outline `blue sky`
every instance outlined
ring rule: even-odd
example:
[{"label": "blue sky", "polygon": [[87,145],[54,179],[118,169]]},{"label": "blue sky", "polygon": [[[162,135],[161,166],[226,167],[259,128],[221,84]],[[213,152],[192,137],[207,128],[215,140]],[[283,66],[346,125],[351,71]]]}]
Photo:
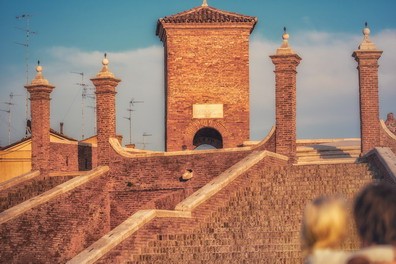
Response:
[{"label": "blue sky", "polygon": [[[0,0],[0,33],[2,37],[0,43],[0,81],[0,102],[8,102],[10,93],[21,95],[13,97],[11,136],[11,143],[24,137],[25,97],[25,48],[14,43],[25,43],[25,33],[18,29],[26,26],[25,21],[15,19],[18,15],[31,14],[30,29],[38,33],[31,37],[29,51],[29,79],[33,79],[35,63],[39,58],[44,68],[44,75],[56,88],[52,95],[51,108],[51,127],[59,129],[59,122],[65,122],[65,133],[79,140],[82,136],[81,87],[75,84],[81,81],[81,77],[70,72],[84,72],[84,82],[90,84],[89,78],[93,77],[100,69],[100,62],[105,51],[109,54],[110,69],[123,80],[118,89],[117,104],[117,132],[124,135],[124,143],[129,142],[129,128],[127,107],[130,99],[143,100],[143,104],[135,104],[132,121],[133,133],[132,141],[142,148],[143,132],[153,134],[144,141],[150,143],[146,148],[159,149],[163,148],[163,51],[162,45],[155,33],[157,19],[201,5],[202,0],[171,0],[119,1],[85,0],[54,1]],[[220,9],[258,17],[259,22],[251,37],[250,65],[251,75],[251,138],[257,140],[265,137],[274,122],[274,85],[273,66],[269,58],[280,44],[283,26],[287,26],[292,47],[303,59],[298,70],[298,138],[359,137],[358,90],[356,65],[351,55],[362,39],[361,31],[366,20],[372,31],[371,38],[384,53],[380,61],[380,80],[381,118],[385,118],[387,112],[396,112],[395,102],[396,98],[396,19],[394,15],[396,0],[364,1],[350,0],[316,1],[208,0],[209,5]],[[93,105],[89,98],[85,102],[84,136],[89,138],[94,132],[94,126]],[[0,146],[8,145],[8,112],[0,111]],[[8,104],[0,103],[0,110],[8,110]]]}]

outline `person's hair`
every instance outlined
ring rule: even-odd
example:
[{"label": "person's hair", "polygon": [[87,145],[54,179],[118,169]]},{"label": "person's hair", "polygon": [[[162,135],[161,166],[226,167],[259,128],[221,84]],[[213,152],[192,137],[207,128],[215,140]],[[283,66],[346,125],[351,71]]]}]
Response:
[{"label": "person's hair", "polygon": [[302,244],[302,248],[306,254],[310,254],[313,250],[321,248],[334,248],[340,245],[345,237],[347,229],[347,209],[344,201],[338,198],[330,198],[322,197],[314,200],[306,206],[303,217],[301,234]]},{"label": "person's hair", "polygon": [[396,245],[396,186],[390,184],[380,183],[375,184],[371,184],[367,186],[360,192],[356,198],[354,206],[354,216],[358,232],[362,240],[365,245],[371,245],[375,244],[380,245]]}]

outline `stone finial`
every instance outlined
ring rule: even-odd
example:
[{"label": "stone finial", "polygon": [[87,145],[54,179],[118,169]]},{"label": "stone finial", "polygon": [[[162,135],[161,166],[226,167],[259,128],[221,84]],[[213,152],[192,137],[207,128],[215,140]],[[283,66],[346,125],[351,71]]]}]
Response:
[{"label": "stone finial", "polygon": [[36,69],[37,73],[35,77],[32,81],[31,84],[34,85],[49,85],[49,84],[48,80],[45,79],[42,74],[43,68],[40,64],[40,61],[38,61],[38,66],[37,64]]},{"label": "stone finial", "polygon": [[107,53],[104,54],[104,59],[102,61],[102,66],[103,64],[102,70],[95,76],[98,77],[110,77],[114,78],[114,74],[113,73],[109,71],[108,67],[109,61],[107,58]]},{"label": "stone finial", "polygon": [[207,0],[203,0],[202,7],[207,7],[208,5]]},{"label": "stone finial", "polygon": [[296,54],[295,53],[291,48],[289,45],[288,41],[290,36],[289,35],[287,32],[287,30],[285,26],[284,28],[284,32],[282,36],[283,41],[282,42],[281,47],[277,49],[276,55],[292,54]]},{"label": "stone finial", "polygon": [[359,46],[359,50],[377,50],[376,46],[375,45],[370,39],[370,37],[369,37],[371,32],[368,26],[368,24],[369,23],[365,22],[365,27],[362,31],[362,32],[364,36],[362,43]]}]

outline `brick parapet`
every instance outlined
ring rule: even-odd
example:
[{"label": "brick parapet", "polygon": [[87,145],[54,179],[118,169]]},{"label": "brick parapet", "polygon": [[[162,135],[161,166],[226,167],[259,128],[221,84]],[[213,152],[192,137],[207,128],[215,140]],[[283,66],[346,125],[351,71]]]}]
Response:
[{"label": "brick parapet", "polygon": [[290,163],[294,163],[296,159],[296,102],[296,81],[297,67],[302,59],[296,54],[285,54],[283,55],[274,55],[270,56],[275,66],[275,79],[276,113],[275,119],[276,121],[275,148],[275,152],[290,157]]},{"label": "brick parapet", "polygon": [[[259,164],[244,174],[195,210],[192,219],[157,219],[145,225],[136,233],[129,237],[97,262],[106,263],[111,260],[120,262],[127,261],[134,263],[199,263],[203,260],[207,262],[229,263],[231,262],[240,263],[248,257],[249,261],[260,263],[264,260],[269,263],[280,261],[286,263],[301,263],[302,258],[299,234],[303,207],[310,200],[320,195],[344,194],[350,200],[359,189],[375,177],[366,164],[320,165],[305,166],[267,167],[268,163],[264,162]],[[355,232],[351,233],[343,247],[348,250],[356,249],[359,245]]]},{"label": "brick parapet", "polygon": [[396,135],[391,132],[387,127],[385,124],[385,122],[381,120],[380,123],[380,131],[381,141],[380,146],[385,147],[389,147],[395,154],[396,152]]},{"label": "brick parapet", "polygon": [[359,92],[360,114],[361,141],[362,155],[363,155],[373,148],[380,145],[380,135],[379,102],[378,75],[378,61],[383,51],[375,50],[357,50],[352,55],[358,63],[359,83]]},{"label": "brick parapet", "polygon": [[[110,207],[108,174],[99,169],[91,174],[75,178],[31,200],[30,204],[21,204],[17,207],[32,207],[19,209],[14,207],[10,209],[15,215],[4,222],[1,214],[0,219],[0,238],[0,248],[0,263],[64,263],[105,234],[110,230]],[[21,214],[20,210],[25,210]]]}]

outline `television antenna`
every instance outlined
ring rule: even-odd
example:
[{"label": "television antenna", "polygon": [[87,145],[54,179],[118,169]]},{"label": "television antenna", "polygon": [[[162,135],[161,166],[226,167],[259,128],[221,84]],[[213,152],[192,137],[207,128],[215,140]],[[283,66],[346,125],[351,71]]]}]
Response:
[{"label": "television antenna", "polygon": [[12,106],[14,106],[13,99],[14,96],[19,96],[21,95],[16,95],[11,92],[9,95],[9,101],[5,102],[0,102],[9,106],[7,110],[0,109],[0,111],[8,113],[8,143],[10,146],[11,142],[11,135],[12,117]]},{"label": "television antenna", "polygon": [[132,112],[136,110],[132,109],[132,107],[137,103],[144,103],[144,101],[136,101],[133,97],[129,102],[129,108],[127,108],[127,110],[129,113],[128,117],[123,117],[128,120],[129,120],[129,144],[132,144]]},{"label": "television antenna", "polygon": [[[76,85],[80,86],[82,89],[82,99],[81,104],[82,112],[82,132],[81,130],[82,135],[82,139],[86,138],[85,137],[85,101],[88,95],[87,93],[88,89],[90,89],[89,85],[85,84],[84,79],[84,73],[82,72],[71,72],[71,73],[80,75],[81,77],[81,81],[80,83],[76,83]],[[90,97],[88,98],[92,98],[91,94]]]},{"label": "television antenna", "polygon": [[[16,44],[24,47],[25,49],[25,68],[26,80],[26,84],[29,84],[29,55],[30,39],[31,35],[33,35],[37,34],[37,32],[31,31],[30,28],[30,20],[32,16],[29,14],[23,14],[15,17],[18,20],[25,20],[26,24],[25,28],[20,28],[18,27],[16,28],[26,33],[25,43],[16,42],[14,43]],[[25,104],[26,118],[26,123],[29,119],[29,94],[27,90],[26,91],[26,100]],[[27,137],[28,133],[28,129],[26,126],[25,134]]]},{"label": "television antenna", "polygon": [[[94,113],[94,135],[98,134],[97,133],[96,124],[96,108],[97,110],[96,106],[92,106],[90,105],[86,107],[93,109]],[[93,96],[86,96],[93,99],[95,99],[95,97]]]}]

